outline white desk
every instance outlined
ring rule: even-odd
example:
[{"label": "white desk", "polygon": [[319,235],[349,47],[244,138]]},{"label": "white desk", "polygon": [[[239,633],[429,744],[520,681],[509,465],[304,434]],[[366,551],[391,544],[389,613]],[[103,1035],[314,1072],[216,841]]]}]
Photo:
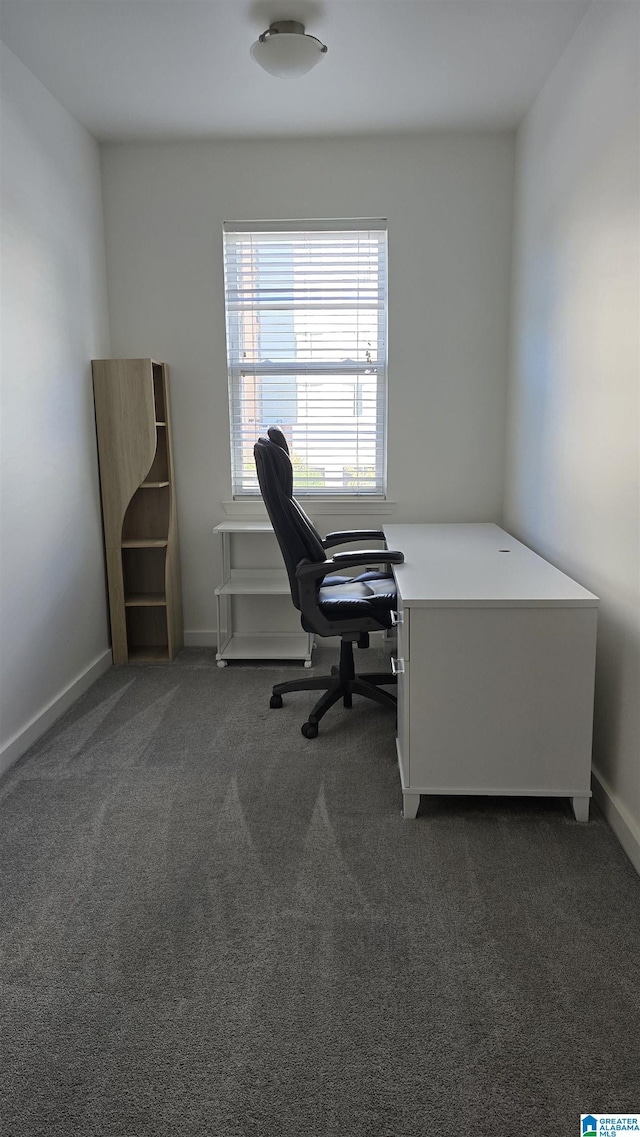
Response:
[{"label": "white desk", "polygon": [[598,599],[494,524],[409,525],[391,524],[383,526],[388,548],[403,550],[406,562],[393,568],[398,590],[398,728],[397,745],[405,818],[415,818],[421,794],[570,796],[577,821],[587,821],[589,812],[594,672]]}]

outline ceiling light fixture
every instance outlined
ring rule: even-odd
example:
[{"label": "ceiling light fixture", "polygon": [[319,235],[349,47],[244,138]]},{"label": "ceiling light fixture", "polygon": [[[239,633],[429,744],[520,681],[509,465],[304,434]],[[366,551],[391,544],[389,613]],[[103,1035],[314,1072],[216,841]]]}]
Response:
[{"label": "ceiling light fixture", "polygon": [[297,77],[309,72],[329,49],[313,36],[306,34],[302,22],[284,20],[272,23],[266,32],[261,34],[251,48],[251,56],[266,72],[278,77]]}]

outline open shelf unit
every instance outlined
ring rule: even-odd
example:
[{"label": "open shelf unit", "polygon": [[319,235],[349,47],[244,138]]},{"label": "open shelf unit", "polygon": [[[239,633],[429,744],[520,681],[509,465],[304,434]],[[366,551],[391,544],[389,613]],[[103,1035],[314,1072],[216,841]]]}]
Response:
[{"label": "open shelf unit", "polygon": [[171,445],[167,365],[150,359],[94,360],[92,364],[109,603],[114,663],[170,661],[183,644],[182,614],[177,526]]},{"label": "open shelf unit", "polygon": [[225,667],[228,661],[257,659],[286,660],[302,660],[305,667],[311,667],[314,636],[303,631],[292,632],[280,631],[274,632],[255,630],[245,633],[234,628],[233,615],[233,596],[290,596],[290,590],[286,571],[281,568],[250,568],[235,564],[233,536],[243,534],[273,534],[270,522],[227,521],[215,527],[214,532],[221,542],[222,583],[215,589],[216,603],[218,649],[216,655],[219,667]]}]

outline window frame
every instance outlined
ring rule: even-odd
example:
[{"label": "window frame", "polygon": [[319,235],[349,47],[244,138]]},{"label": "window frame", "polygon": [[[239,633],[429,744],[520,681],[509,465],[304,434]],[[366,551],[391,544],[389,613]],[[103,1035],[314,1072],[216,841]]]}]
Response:
[{"label": "window frame", "polygon": [[[316,492],[294,484],[295,495],[310,502],[359,503],[387,502],[388,374],[388,224],[386,219],[359,219],[240,221],[224,221],[223,228],[224,291],[229,409],[232,500],[235,504],[252,504],[260,500],[259,489],[246,489],[241,483],[242,438],[237,435],[235,425],[243,419],[235,413],[242,399],[241,386],[244,376],[306,376],[310,382],[328,376],[343,377],[351,373],[354,378],[354,408],[362,400],[361,379],[363,372],[363,361],[347,359],[309,363],[298,361],[262,361],[259,368],[241,368],[241,342],[239,309],[232,309],[229,303],[230,290],[227,257],[227,234],[269,234],[342,232],[351,234],[377,232],[381,234],[382,261],[378,268],[378,347],[384,349],[375,361],[371,361],[376,377],[374,450],[376,486],[371,489],[339,488],[323,487]],[[264,427],[256,423],[256,431]]]}]

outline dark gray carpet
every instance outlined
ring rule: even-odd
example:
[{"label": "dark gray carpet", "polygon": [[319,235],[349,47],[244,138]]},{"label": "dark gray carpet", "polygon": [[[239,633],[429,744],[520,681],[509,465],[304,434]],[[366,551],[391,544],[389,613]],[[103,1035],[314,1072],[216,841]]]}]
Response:
[{"label": "dark gray carpet", "polygon": [[[294,669],[239,666],[218,670],[212,652],[190,650],[170,667],[114,668],[106,674],[0,783],[1,924],[0,1129],[4,1137],[140,1137],[207,1134],[216,1137],[416,1137],[435,1135],[579,1134],[579,1113],[639,1110],[640,882],[602,818],[578,827],[563,800],[423,799],[417,822],[402,822],[391,714],[369,703],[331,712],[314,742],[299,734],[309,695],[288,696],[281,711],[268,710],[269,687]],[[370,653],[357,659],[364,671],[379,665]],[[318,654],[324,670],[331,661],[325,646]]]}]

